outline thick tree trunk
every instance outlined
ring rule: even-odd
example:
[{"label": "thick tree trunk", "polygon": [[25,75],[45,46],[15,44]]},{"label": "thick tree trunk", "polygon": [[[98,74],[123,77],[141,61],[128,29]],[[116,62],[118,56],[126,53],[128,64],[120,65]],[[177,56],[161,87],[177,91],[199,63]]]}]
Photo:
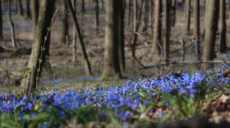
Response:
[{"label": "thick tree trunk", "polygon": [[[203,53],[203,61],[206,61],[213,60],[215,56],[215,51],[214,47],[215,47],[216,34],[218,21],[219,11],[219,0],[211,0],[207,2],[206,5],[209,8],[206,11],[208,10],[208,12],[206,12],[205,21],[205,37]],[[209,63],[205,63],[202,65],[202,69],[208,69],[213,68],[214,65]]]},{"label": "thick tree trunk", "polygon": [[[49,41],[45,41],[45,38],[48,31],[47,28],[50,27],[51,23],[51,19],[53,15],[54,11],[55,0],[41,0],[41,2],[39,14],[39,18],[37,24],[35,41],[33,44],[32,51],[28,64],[28,66],[24,76],[21,82],[20,88],[22,93],[26,93],[28,95],[30,94],[32,90],[35,90],[41,76],[42,70],[48,54],[49,48]],[[44,46],[45,49],[42,53],[41,47],[42,47]],[[43,61],[38,61],[41,59]],[[46,38],[49,38],[49,34],[48,37]]]},{"label": "thick tree trunk", "polygon": [[67,4],[66,0],[62,0],[62,37],[61,35],[62,46],[67,46],[68,48],[67,44],[68,46],[68,41],[67,43],[68,39],[68,13]]},{"label": "thick tree trunk", "polygon": [[0,0],[0,40],[4,39],[3,38],[3,26],[2,13],[2,1]]},{"label": "thick tree trunk", "polygon": [[162,47],[161,35],[162,19],[161,21],[162,5],[162,0],[155,0],[155,8],[154,13],[155,11],[154,18],[154,31],[153,40],[152,53],[156,55],[160,55],[162,51],[161,51],[160,47]]},{"label": "thick tree trunk", "polygon": [[27,19],[31,19],[30,5],[30,0],[26,0],[26,17]]},{"label": "thick tree trunk", "polygon": [[196,57],[198,61],[201,59],[200,44],[200,19],[199,21],[200,15],[200,0],[195,0],[194,3],[194,28],[195,44],[195,49]]},{"label": "thick tree trunk", "polygon": [[147,31],[148,24],[149,10],[149,6],[151,1],[150,0],[146,0],[144,1],[143,14],[144,12],[142,19],[142,30],[143,32]]},{"label": "thick tree trunk", "polygon": [[119,48],[119,59],[121,70],[123,70],[124,72],[125,68],[125,55],[124,51],[125,53],[124,48],[124,15],[125,17],[124,10],[125,10],[123,1],[125,0],[117,0],[119,1],[118,10],[119,8],[118,13],[118,27],[119,31],[118,29],[119,33],[118,31],[119,37],[118,36]]},{"label": "thick tree trunk", "polygon": [[17,15],[18,15],[22,16],[23,14],[22,1],[23,0],[17,0],[18,2],[17,6],[18,4],[18,10]]},{"label": "thick tree trunk", "polygon": [[170,24],[171,26],[170,17],[170,12],[171,4],[171,0],[164,0],[165,4],[164,11],[164,23],[165,35],[163,41],[164,39],[163,47],[164,59],[166,63],[166,65],[169,61],[169,53],[170,37]]},{"label": "thick tree trunk", "polygon": [[35,36],[36,33],[36,26],[38,18],[39,9],[39,5],[38,0],[33,0],[31,1],[32,15],[33,29],[33,34],[35,39],[36,35]]},{"label": "thick tree trunk", "polygon": [[[76,54],[76,39],[77,41],[76,34],[76,26],[73,25],[73,55],[72,62],[76,63],[76,59],[77,55]],[[72,2],[72,6],[74,11],[74,15],[76,15],[76,8],[75,4],[76,6],[75,0],[70,1]]]},{"label": "thick tree trunk", "polygon": [[177,1],[176,0],[172,0],[172,14],[171,18],[172,16],[171,21],[171,26],[174,27],[175,27],[176,21],[176,7]]},{"label": "thick tree trunk", "polygon": [[86,75],[90,76],[92,75],[91,71],[90,62],[89,62],[85,47],[83,41],[80,31],[79,25],[78,24],[77,17],[75,15],[75,11],[74,11],[70,0],[67,0],[69,11],[70,9],[70,13],[75,27],[76,29],[78,39],[79,37],[80,46],[79,44],[82,56],[83,63],[85,67],[85,69]]},{"label": "thick tree trunk", "polygon": [[95,10],[95,15],[94,24],[96,35],[98,33],[99,21],[99,11],[98,0],[94,0]]},{"label": "thick tree trunk", "polygon": [[220,0],[220,53],[225,53],[227,52],[226,39],[226,17],[225,8],[226,10],[225,5],[225,0]]},{"label": "thick tree trunk", "polygon": [[14,23],[13,22],[11,16],[11,0],[8,0],[8,9],[9,11],[8,12],[9,22],[11,30],[11,35],[12,47],[15,48],[16,48],[15,35]]},{"label": "thick tree trunk", "polygon": [[186,0],[186,29],[188,33],[190,30],[190,16],[191,18],[190,13],[191,0]]},{"label": "thick tree trunk", "polygon": [[121,74],[120,72],[119,53],[118,54],[119,47],[118,49],[119,44],[116,43],[120,43],[118,41],[118,36],[119,30],[117,29],[118,27],[118,23],[117,25],[118,19],[117,21],[118,14],[117,16],[118,8],[117,10],[119,3],[118,5],[118,0],[106,0],[106,19],[105,38],[105,44],[104,63],[104,67],[102,76],[102,80],[107,77],[111,77],[120,78]]}]

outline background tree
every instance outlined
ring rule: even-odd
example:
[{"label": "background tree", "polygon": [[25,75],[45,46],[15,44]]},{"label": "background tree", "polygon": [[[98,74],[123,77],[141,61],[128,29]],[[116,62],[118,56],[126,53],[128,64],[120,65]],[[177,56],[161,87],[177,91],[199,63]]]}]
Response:
[{"label": "background tree", "polygon": [[67,4],[66,0],[62,0],[62,33],[61,38],[62,46],[67,46],[68,48],[68,13]]},{"label": "background tree", "polygon": [[0,40],[3,39],[3,26],[2,13],[2,1],[0,0]]},{"label": "background tree", "polygon": [[25,15],[27,19],[30,19],[31,18],[30,5],[30,0],[26,0],[26,15]]},{"label": "background tree", "polygon": [[225,0],[220,0],[220,53],[226,53],[227,49],[226,42],[226,27],[227,29],[226,24],[226,17],[225,8],[226,10],[225,4]]},{"label": "background tree", "polygon": [[136,25],[137,27],[138,13],[138,4],[137,0],[133,0],[133,29],[135,33]]},{"label": "background tree", "polygon": [[200,0],[195,0],[194,3],[194,28],[195,44],[195,49],[196,57],[198,61],[201,59],[200,44],[200,22],[199,18],[200,20],[200,14],[199,16],[200,12]]},{"label": "background tree", "polygon": [[144,0],[144,1],[143,5],[144,3],[143,7],[144,5],[143,10],[143,14],[144,12],[142,19],[142,30],[143,32],[147,31],[148,24],[149,10],[149,6],[151,3],[150,2],[152,1],[148,0]]},{"label": "background tree", "polygon": [[190,14],[191,0],[186,0],[186,29],[188,33],[190,30],[190,16],[191,18]]},{"label": "background tree", "polygon": [[155,27],[154,31],[153,40],[152,53],[158,55],[162,54],[161,53],[160,45],[161,46],[162,46],[161,43],[162,45],[161,36],[161,32],[162,22],[161,24],[162,20],[161,18],[162,10],[162,0],[155,0],[155,7],[154,14],[155,12],[154,17],[154,29]]},{"label": "background tree", "polygon": [[[73,25],[73,55],[72,62],[76,63],[76,56],[77,58],[76,51],[76,39],[77,41],[76,32],[76,27],[77,26]],[[76,15],[76,4],[75,0],[70,1],[72,2],[73,12],[74,10],[74,15]]]},{"label": "background tree", "polygon": [[9,22],[11,30],[11,37],[12,47],[15,48],[16,48],[15,34],[14,24],[11,17],[11,0],[8,0],[8,12]]},{"label": "background tree", "polygon": [[131,22],[131,12],[132,14],[131,9],[131,5],[132,1],[131,3],[132,0],[128,0],[127,3],[127,7],[128,21],[129,26]]},{"label": "background tree", "polygon": [[39,8],[39,4],[38,0],[32,0],[31,2],[32,14],[33,28],[34,37],[35,39],[36,30],[36,26],[38,18]]},{"label": "background tree", "polygon": [[172,9],[171,20],[171,26],[174,27],[176,22],[176,8],[177,0],[172,0],[172,4],[171,11]]},{"label": "background tree", "polygon": [[171,6],[171,0],[164,0],[165,5],[164,10],[164,23],[165,35],[163,41],[164,39],[163,47],[164,59],[166,63],[166,65],[169,61],[169,53],[170,37],[170,24],[171,26],[170,18],[170,14],[171,10],[170,12]]},{"label": "background tree", "polygon": [[[48,53],[49,45],[49,41],[47,42],[45,42],[45,50],[41,55],[41,47],[42,47],[45,40],[46,35],[48,30],[47,31],[47,27],[49,27],[51,23],[51,19],[53,15],[54,11],[55,0],[41,0],[41,2],[39,14],[39,18],[37,24],[35,41],[33,44],[32,51],[28,64],[27,69],[23,78],[21,82],[20,88],[22,92],[27,93],[25,94],[30,94],[32,90],[35,90],[38,81],[37,79],[41,77],[42,70],[45,62],[46,61],[46,57]],[[39,65],[39,61],[40,57],[42,60]]]},{"label": "background tree", "polygon": [[18,7],[17,14],[18,15],[22,16],[23,14],[22,0],[17,0],[18,4],[17,2],[17,9]]},{"label": "background tree", "polygon": [[117,16],[118,12],[119,0],[106,0],[106,19],[105,38],[105,45],[104,60],[104,64],[103,73],[101,78],[102,80],[107,77],[111,77],[120,78],[121,74],[120,69],[119,56],[118,45],[119,47],[118,36],[117,38],[119,31],[117,28],[118,28],[118,23],[117,25],[118,20]]},{"label": "background tree", "polygon": [[81,51],[82,59],[84,66],[86,74],[86,75],[90,76],[92,75],[91,70],[90,64],[86,51],[83,41],[80,31],[80,29],[78,23],[76,15],[75,17],[75,12],[73,8],[70,0],[66,0],[68,5],[68,7],[70,11],[71,17],[73,21],[74,27],[75,25],[74,29],[75,27],[77,34],[77,36],[79,40],[80,45],[79,46]]},{"label": "background tree", "polygon": [[[206,61],[213,60],[215,56],[214,50],[216,37],[217,26],[219,13],[219,0],[210,0],[210,1],[206,3],[207,10],[205,18],[205,36],[203,54],[203,61]],[[209,69],[213,67],[214,65],[210,63],[204,63],[202,66],[203,69]]]},{"label": "background tree", "polygon": [[98,7],[99,3],[98,0],[94,0],[95,9],[95,13],[94,26],[97,34],[98,31],[99,23],[99,5]]}]

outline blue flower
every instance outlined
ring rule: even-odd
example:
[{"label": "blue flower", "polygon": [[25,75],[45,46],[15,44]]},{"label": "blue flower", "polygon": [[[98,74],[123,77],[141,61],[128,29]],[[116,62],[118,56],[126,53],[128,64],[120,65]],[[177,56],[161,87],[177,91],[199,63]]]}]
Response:
[{"label": "blue flower", "polygon": [[32,113],[30,116],[32,119],[36,116],[37,116],[37,113]]}]

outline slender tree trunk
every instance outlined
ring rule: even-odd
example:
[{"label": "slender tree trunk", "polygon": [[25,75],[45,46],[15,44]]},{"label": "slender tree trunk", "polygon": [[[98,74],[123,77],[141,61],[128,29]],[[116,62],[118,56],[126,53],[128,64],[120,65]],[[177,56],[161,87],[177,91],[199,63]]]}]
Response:
[{"label": "slender tree trunk", "polygon": [[0,40],[4,39],[3,38],[3,26],[2,13],[2,1],[0,0]]},{"label": "slender tree trunk", "polygon": [[15,35],[15,33],[14,24],[11,18],[11,0],[8,0],[8,8],[9,12],[8,10],[9,23],[11,28],[11,35],[12,47],[15,48],[16,48]]},{"label": "slender tree trunk", "polygon": [[98,0],[94,0],[95,10],[95,15],[94,24],[96,35],[98,33],[99,21],[99,11]]},{"label": "slender tree trunk", "polygon": [[119,38],[118,36],[119,48],[119,59],[121,70],[123,70],[124,72],[125,68],[125,55],[124,51],[125,53],[124,49],[125,45],[124,47],[124,15],[125,17],[124,10],[125,10],[124,6],[124,2],[123,1],[125,0],[117,0],[119,1],[118,10],[118,30]]},{"label": "slender tree trunk", "polygon": [[36,35],[35,36],[36,33],[36,26],[38,18],[39,9],[39,5],[38,0],[33,0],[31,1],[32,15],[33,29],[33,34],[35,39]]},{"label": "slender tree trunk", "polygon": [[101,10],[104,11],[104,0],[101,0]]},{"label": "slender tree trunk", "polygon": [[151,1],[150,0],[146,0],[144,1],[143,14],[144,12],[142,19],[142,30],[143,32],[147,31],[148,24],[149,10],[149,6]]},{"label": "slender tree trunk", "polygon": [[133,29],[135,30],[137,24],[138,16],[138,7],[137,3],[138,5],[137,0],[133,0],[133,14],[134,12],[133,16],[134,14],[133,19]]},{"label": "slender tree trunk", "polygon": [[[76,59],[77,55],[76,54],[76,39],[77,41],[76,34],[76,26],[73,25],[73,55],[72,62],[76,63]],[[74,11],[74,15],[76,15],[76,8],[75,4],[76,6],[75,0],[70,1],[72,2],[72,6]]]},{"label": "slender tree trunk", "polygon": [[30,5],[30,0],[26,0],[26,17],[27,19],[31,19]]},{"label": "slender tree trunk", "polygon": [[155,8],[154,13],[155,11],[154,18],[154,26],[155,30],[154,28],[153,43],[152,50],[153,54],[159,55],[161,54],[161,50],[160,47],[162,47],[161,35],[162,19],[161,21],[162,5],[162,0],[155,0]]},{"label": "slender tree trunk", "polygon": [[220,53],[225,53],[227,52],[226,39],[226,17],[225,8],[226,10],[225,5],[225,0],[220,0]]},{"label": "slender tree trunk", "polygon": [[62,37],[61,35],[62,46],[67,46],[68,48],[67,44],[68,46],[67,40],[68,42],[67,38],[68,40],[68,13],[67,4],[66,0],[62,0]]},{"label": "slender tree trunk", "polygon": [[176,5],[177,1],[176,0],[172,0],[172,14],[171,18],[172,16],[171,22],[171,26],[174,27],[175,27],[176,21],[176,7],[177,9]]},{"label": "slender tree trunk", "polygon": [[[42,71],[45,61],[46,63],[46,58],[48,54],[49,48],[49,41],[45,42],[45,39],[47,32],[48,32],[47,27],[49,27],[51,23],[51,19],[53,15],[54,11],[55,0],[41,0],[41,2],[39,14],[39,18],[37,24],[35,42],[33,43],[32,52],[28,63],[28,67],[23,78],[21,82],[20,88],[22,93],[26,93],[28,95],[30,94],[32,90],[35,90],[41,76]],[[41,47],[42,47],[45,46],[45,50],[42,53]],[[43,61],[39,61],[40,58]],[[49,39],[49,34],[48,37]]]},{"label": "slender tree trunk", "polygon": [[71,1],[69,0],[67,0],[69,11],[70,9],[70,13],[75,27],[76,29],[78,39],[79,37],[80,46],[79,44],[81,51],[83,63],[85,67],[85,69],[86,75],[90,76],[92,75],[91,71],[90,62],[89,62],[85,47],[83,41],[80,31],[79,25],[78,24],[77,17],[74,15],[75,13],[71,4]]},{"label": "slender tree trunk", "polygon": [[118,23],[118,14],[117,16],[119,1],[117,0],[106,0],[106,19],[105,38],[105,44],[104,63],[104,67],[102,76],[102,80],[107,77],[111,77],[120,78],[121,75],[119,61],[119,48],[117,43],[119,43],[118,40],[118,32],[119,34],[118,26],[117,21]]},{"label": "slender tree trunk", "polygon": [[131,20],[131,0],[128,0],[128,23],[130,26]]},{"label": "slender tree trunk", "polygon": [[195,49],[196,57],[198,61],[201,59],[200,44],[200,19],[199,21],[200,17],[200,0],[195,0],[194,3],[194,28],[195,44]]},{"label": "slender tree trunk", "polygon": [[188,33],[190,30],[190,16],[191,18],[190,13],[191,0],[186,0],[186,29]]},{"label": "slender tree trunk", "polygon": [[17,6],[18,4],[18,13],[17,14],[21,16],[23,15],[22,0],[17,0],[18,2]]},{"label": "slender tree trunk", "polygon": [[[203,61],[206,61],[213,60],[215,56],[214,50],[216,37],[217,26],[218,22],[219,8],[219,0],[211,0],[207,2],[206,5],[208,8],[208,12],[206,13],[205,20],[205,37],[203,53]],[[209,63],[205,63],[202,65],[202,69],[208,69],[213,68],[214,65]]]},{"label": "slender tree trunk", "polygon": [[85,0],[82,0],[81,9],[81,10],[84,15],[85,11]]},{"label": "slender tree trunk", "polygon": [[166,63],[170,62],[169,61],[169,53],[170,37],[170,23],[171,25],[170,18],[170,14],[171,10],[170,12],[171,4],[171,0],[164,0],[165,4],[164,11],[164,21],[165,19],[164,23],[165,35],[163,41],[164,39],[163,48],[164,58]]}]

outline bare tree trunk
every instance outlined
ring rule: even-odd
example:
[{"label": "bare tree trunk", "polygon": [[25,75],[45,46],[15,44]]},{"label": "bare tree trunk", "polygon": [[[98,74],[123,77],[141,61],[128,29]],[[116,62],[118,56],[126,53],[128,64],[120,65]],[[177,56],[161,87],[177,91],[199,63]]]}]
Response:
[{"label": "bare tree trunk", "polygon": [[158,55],[162,54],[161,53],[161,51],[160,47],[162,47],[161,34],[162,21],[161,17],[162,9],[162,0],[155,0],[155,8],[154,13],[155,11],[154,18],[154,31],[153,40],[152,53]]},{"label": "bare tree trunk", "polygon": [[137,11],[138,13],[138,8],[136,7],[138,7],[137,3],[138,5],[137,0],[133,0],[133,14],[134,12],[133,17],[133,25],[134,33],[137,25],[138,15]]},{"label": "bare tree trunk", "polygon": [[[76,34],[76,26],[73,25],[73,55],[72,62],[76,63],[76,59],[77,55],[76,54],[76,39],[77,41]],[[76,6],[75,0],[70,1],[72,2],[72,6],[74,11],[74,15],[76,15],[76,8],[75,4]]]},{"label": "bare tree trunk", "polygon": [[226,17],[225,8],[226,10],[225,5],[225,0],[220,0],[220,53],[225,53],[227,52],[226,39]]},{"label": "bare tree trunk", "polygon": [[17,0],[18,2],[17,6],[18,4],[18,13],[17,14],[21,16],[23,15],[22,0]]},{"label": "bare tree trunk", "polygon": [[3,38],[3,26],[2,13],[2,1],[0,0],[0,40],[4,39]]},{"label": "bare tree trunk", "polygon": [[85,0],[82,0],[81,9],[81,10],[84,15],[85,11]]},{"label": "bare tree trunk", "polygon": [[122,71],[125,71],[125,55],[124,46],[125,48],[124,43],[124,15],[125,17],[124,10],[125,10],[124,6],[124,2],[123,1],[125,0],[119,0],[118,11],[118,29],[119,33],[118,31],[119,37],[118,36],[119,48],[119,58],[120,66]]},{"label": "bare tree trunk", "polygon": [[99,11],[98,0],[94,0],[95,10],[95,15],[94,24],[96,35],[98,33],[99,21]]},{"label": "bare tree trunk", "polygon": [[30,5],[30,0],[26,0],[26,17],[27,19],[31,19]]},{"label": "bare tree trunk", "polygon": [[36,33],[36,28],[38,17],[39,9],[39,5],[38,0],[32,0],[31,4],[32,12],[32,16],[33,28],[33,32],[34,38],[37,36],[35,35]]},{"label": "bare tree trunk", "polygon": [[201,59],[200,44],[200,19],[199,21],[200,17],[200,0],[195,0],[194,3],[194,28],[195,44],[195,49],[196,57],[198,61]]},{"label": "bare tree trunk", "polygon": [[83,63],[85,67],[85,69],[86,75],[90,76],[92,75],[91,71],[90,62],[89,62],[85,47],[83,41],[80,31],[79,25],[78,24],[77,17],[74,15],[75,13],[71,4],[71,1],[69,0],[67,0],[69,11],[70,9],[70,13],[75,27],[76,27],[77,37],[79,38],[80,46],[82,57]]},{"label": "bare tree trunk", "polygon": [[[206,5],[208,9],[208,12],[206,12],[205,21],[205,37],[203,53],[203,61],[206,61],[213,60],[215,56],[214,50],[216,37],[217,26],[218,22],[219,8],[219,0],[211,0],[207,2]],[[206,63],[202,65],[202,69],[208,69],[213,68],[214,65],[212,64]]]},{"label": "bare tree trunk", "polygon": [[131,0],[128,0],[128,25],[130,25],[131,21]]},{"label": "bare tree trunk", "polygon": [[142,30],[143,32],[147,31],[147,26],[148,28],[147,24],[148,25],[149,9],[149,6],[151,1],[150,0],[146,0],[144,1],[143,14],[144,12],[142,19]]},{"label": "bare tree trunk", "polygon": [[174,27],[175,27],[176,21],[176,10],[177,6],[176,8],[177,1],[176,0],[172,0],[172,14],[171,18],[172,16],[171,22],[171,26]]},{"label": "bare tree trunk", "polygon": [[9,12],[8,10],[9,23],[11,28],[11,35],[12,47],[15,48],[16,48],[15,35],[15,33],[14,24],[11,18],[11,0],[8,0],[8,8]]},{"label": "bare tree trunk", "polygon": [[104,67],[102,77],[101,79],[103,80],[104,78],[111,77],[120,78],[121,75],[119,61],[119,48],[117,44],[118,42],[118,32],[119,34],[118,25],[118,16],[116,15],[118,11],[119,1],[117,0],[106,0],[106,19],[105,38],[105,44],[104,63]]},{"label": "bare tree trunk", "polygon": [[188,33],[190,30],[190,12],[191,0],[186,0],[186,29]]},{"label": "bare tree trunk", "polygon": [[170,14],[171,10],[170,12],[171,4],[171,0],[164,0],[165,4],[164,11],[164,18],[165,22],[164,20],[165,33],[163,47],[164,58],[166,63],[170,62],[169,61],[169,53],[170,37],[170,24],[171,26],[170,22],[171,24],[170,19]]},{"label": "bare tree trunk", "polygon": [[68,48],[67,44],[68,46],[67,40],[68,42],[68,13],[67,4],[66,0],[62,0],[62,37],[61,35],[62,46],[67,46]]},{"label": "bare tree trunk", "polygon": [[[51,21],[54,11],[55,0],[41,0],[41,4],[39,14],[39,18],[37,24],[36,34],[35,41],[33,44],[32,51],[28,64],[28,67],[23,78],[21,82],[20,88],[22,93],[26,93],[28,95],[30,94],[32,90],[35,90],[41,76],[42,71],[45,61],[46,63],[46,58],[48,54],[49,48],[49,41],[46,42],[45,41],[45,39],[47,32],[48,32],[47,27],[49,27],[51,23]],[[41,50],[41,46],[42,47],[44,46],[45,50]],[[46,38],[49,38],[49,34],[48,37]],[[45,42],[45,45],[44,45],[44,41]],[[39,60],[41,59],[42,61]]]},{"label": "bare tree trunk", "polygon": [[101,10],[104,11],[104,0],[101,0]]}]

